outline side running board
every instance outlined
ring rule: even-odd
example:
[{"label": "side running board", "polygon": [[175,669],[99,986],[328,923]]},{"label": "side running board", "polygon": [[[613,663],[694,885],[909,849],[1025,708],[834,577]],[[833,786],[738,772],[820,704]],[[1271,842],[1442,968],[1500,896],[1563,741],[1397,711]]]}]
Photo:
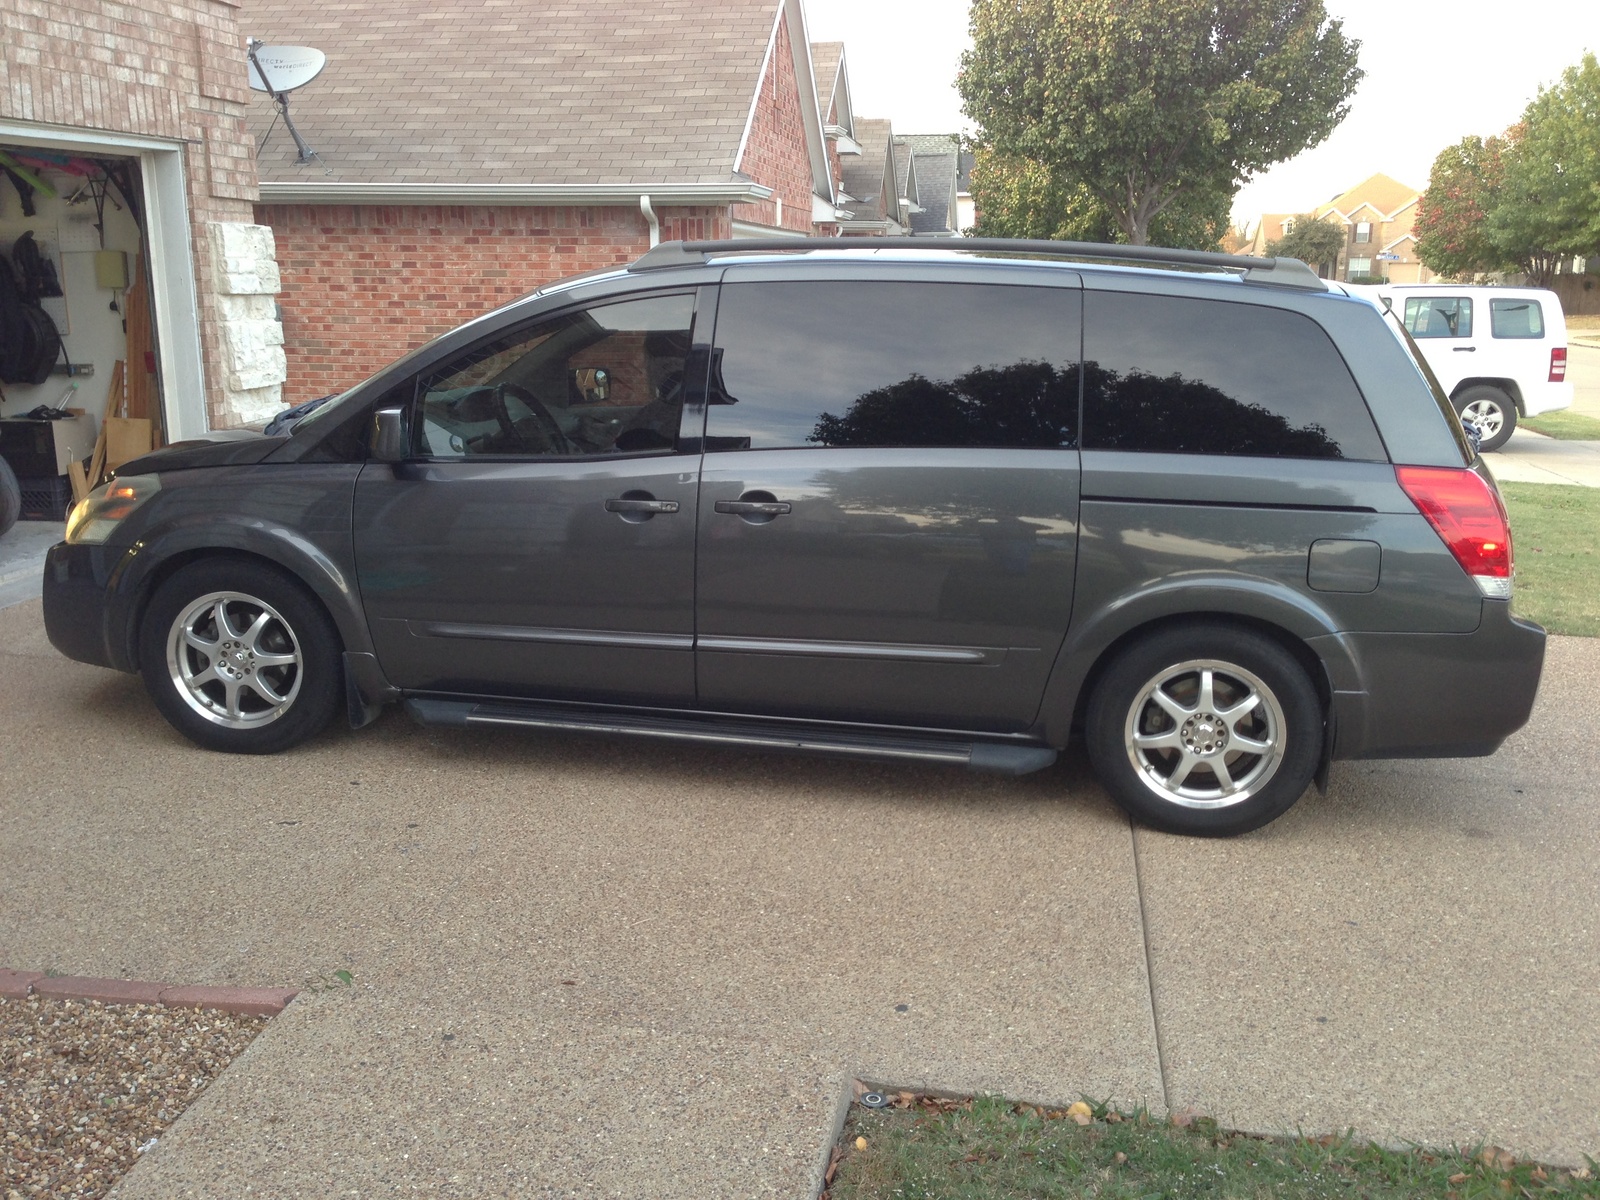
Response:
[{"label": "side running board", "polygon": [[412,697],[404,701],[407,712],[422,725],[466,727],[514,727],[603,734],[621,734],[664,739],[837,755],[863,759],[936,762],[1007,775],[1021,775],[1050,766],[1058,758],[1056,749],[1031,742],[1011,743],[830,728],[716,718],[705,719],[567,708],[510,702],[476,702]]}]

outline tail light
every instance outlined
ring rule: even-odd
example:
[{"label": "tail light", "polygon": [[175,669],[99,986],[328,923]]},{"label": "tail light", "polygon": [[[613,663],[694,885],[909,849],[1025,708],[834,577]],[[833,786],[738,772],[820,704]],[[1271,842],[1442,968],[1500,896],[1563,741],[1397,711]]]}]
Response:
[{"label": "tail light", "polygon": [[1471,576],[1485,597],[1510,599],[1514,566],[1508,517],[1499,494],[1483,479],[1471,469],[1400,466],[1395,468],[1398,483],[1436,531],[1466,573]]},{"label": "tail light", "polygon": [[1560,347],[1551,349],[1551,354],[1548,381],[1553,383],[1565,381],[1567,364],[1567,348]]}]

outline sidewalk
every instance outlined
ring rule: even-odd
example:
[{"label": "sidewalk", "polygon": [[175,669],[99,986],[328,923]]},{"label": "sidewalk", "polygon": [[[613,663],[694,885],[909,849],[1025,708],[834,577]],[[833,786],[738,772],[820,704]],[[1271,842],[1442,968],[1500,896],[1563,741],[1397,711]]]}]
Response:
[{"label": "sidewalk", "polygon": [[77,974],[307,988],[126,1178],[120,1198],[366,1195],[416,1190],[439,1196],[813,1197],[850,1079],[1066,1103],[1084,1094],[1165,1110],[1193,1106],[1245,1130],[1330,1131],[1439,1144],[1489,1138],[1521,1155],[1574,1164],[1600,1147],[1600,966],[1593,949],[1600,911],[1592,848],[1600,839],[1600,733],[1588,718],[1599,698],[1600,640],[1554,639],[1534,722],[1488,760],[1335,764],[1330,787],[1257,835],[1216,843],[1132,831],[1071,752],[1056,769],[1019,779],[610,741],[419,729],[397,714],[267,761],[202,753],[182,742],[153,711],[136,679],[67,662],[45,643],[37,602],[0,610],[0,758],[9,769],[0,811],[0,964]]},{"label": "sidewalk", "polygon": [[1501,449],[1482,456],[1497,481],[1563,484],[1600,487],[1600,442],[1559,440],[1518,427]]}]

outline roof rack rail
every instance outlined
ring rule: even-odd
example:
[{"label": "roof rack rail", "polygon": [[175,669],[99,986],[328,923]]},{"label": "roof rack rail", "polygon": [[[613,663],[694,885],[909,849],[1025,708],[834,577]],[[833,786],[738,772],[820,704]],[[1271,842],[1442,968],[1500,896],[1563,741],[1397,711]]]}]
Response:
[{"label": "roof rack rail", "polygon": [[971,251],[1041,255],[1163,265],[1200,266],[1241,272],[1247,282],[1319,291],[1327,290],[1325,282],[1300,259],[1261,257],[1147,246],[1029,239],[876,237],[804,237],[697,241],[668,241],[658,245],[627,267],[633,272],[703,264],[713,255],[859,249],[886,250]]}]

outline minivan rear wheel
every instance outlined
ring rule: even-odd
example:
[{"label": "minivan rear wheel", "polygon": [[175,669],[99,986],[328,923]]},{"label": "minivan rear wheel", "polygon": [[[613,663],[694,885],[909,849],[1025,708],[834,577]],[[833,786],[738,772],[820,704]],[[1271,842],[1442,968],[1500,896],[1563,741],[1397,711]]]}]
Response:
[{"label": "minivan rear wheel", "polygon": [[1464,390],[1454,398],[1454,404],[1463,421],[1473,423],[1480,431],[1480,452],[1496,451],[1507,442],[1516,426],[1517,412],[1515,404],[1506,393],[1491,385],[1477,385]]},{"label": "minivan rear wheel", "polygon": [[1108,667],[1091,695],[1086,721],[1087,748],[1098,778],[1121,807],[1140,822],[1172,833],[1229,837],[1261,827],[1289,809],[1307,789],[1320,762],[1324,730],[1322,706],[1304,667],[1280,644],[1252,630],[1217,624],[1171,627],[1128,646]]}]

